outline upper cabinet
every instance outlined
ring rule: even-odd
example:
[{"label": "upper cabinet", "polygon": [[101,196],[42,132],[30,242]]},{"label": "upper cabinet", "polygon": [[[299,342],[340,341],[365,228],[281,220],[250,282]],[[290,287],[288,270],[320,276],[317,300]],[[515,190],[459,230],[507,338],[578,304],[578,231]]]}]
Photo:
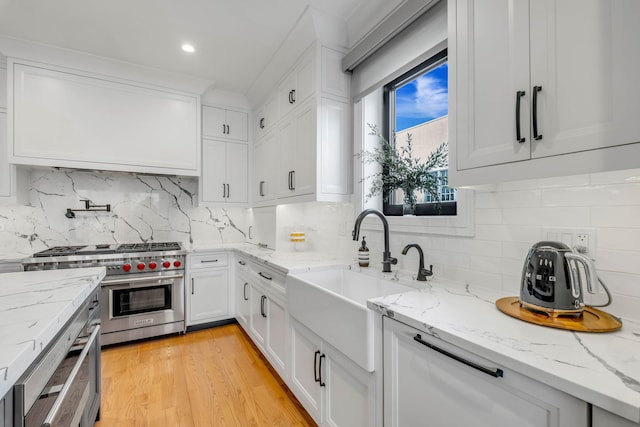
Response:
[{"label": "upper cabinet", "polygon": [[17,185],[17,179],[21,177],[21,183],[26,180],[26,175],[25,171],[17,171],[16,167],[8,163],[8,149],[7,90],[7,70],[1,57],[0,59],[0,204],[10,204],[26,201],[27,194],[26,185]]},{"label": "upper cabinet", "polygon": [[9,162],[20,164],[181,175],[200,175],[200,95],[85,72],[25,61],[9,60],[9,75],[12,83],[9,87],[9,144]]},{"label": "upper cabinet", "polygon": [[248,117],[247,113],[209,106],[202,106],[202,133],[203,137],[219,139],[226,139],[246,142],[248,139]]},{"label": "upper cabinet", "polygon": [[640,2],[632,0],[490,0],[479,2],[468,0],[449,0],[450,144],[450,182],[456,186],[637,167],[632,160],[640,155],[640,86],[636,83],[640,70],[640,57],[630,54],[640,38],[640,28],[632,17],[640,15]]},{"label": "upper cabinet", "polygon": [[248,113],[213,106],[203,105],[202,110],[202,172],[199,183],[199,201],[201,205],[236,206],[246,206],[248,202],[248,126]]},{"label": "upper cabinet", "polygon": [[352,190],[352,153],[350,111],[350,76],[342,72],[341,65],[342,52],[316,42],[311,45],[280,81],[275,84],[276,90],[269,94],[266,102],[255,111],[255,138],[252,186],[253,201],[256,206],[262,206],[303,201],[348,201]]}]

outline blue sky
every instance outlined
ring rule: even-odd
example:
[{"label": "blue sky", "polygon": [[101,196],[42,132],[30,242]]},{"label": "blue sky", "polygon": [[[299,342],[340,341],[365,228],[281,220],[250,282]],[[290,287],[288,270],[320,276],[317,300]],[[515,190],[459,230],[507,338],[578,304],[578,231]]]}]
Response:
[{"label": "blue sky", "polygon": [[396,131],[400,131],[448,114],[448,64],[444,63],[396,90]]}]

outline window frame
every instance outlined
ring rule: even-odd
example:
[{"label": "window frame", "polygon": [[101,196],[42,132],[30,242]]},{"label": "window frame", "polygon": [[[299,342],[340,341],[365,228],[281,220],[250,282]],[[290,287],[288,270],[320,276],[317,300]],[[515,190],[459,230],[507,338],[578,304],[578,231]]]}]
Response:
[{"label": "window frame", "polygon": [[[412,68],[384,85],[382,91],[383,101],[383,120],[381,128],[382,134],[394,147],[396,143],[395,138],[396,133],[395,98],[395,91],[399,88],[441,65],[448,61],[448,48],[444,48]],[[414,215],[419,216],[457,216],[457,201],[440,201],[439,204],[433,203],[417,203]],[[385,190],[383,195],[382,210],[385,216],[403,216],[408,214],[404,211],[404,207],[403,203],[392,203],[394,200],[394,195]],[[382,173],[387,173],[384,169]]]}]

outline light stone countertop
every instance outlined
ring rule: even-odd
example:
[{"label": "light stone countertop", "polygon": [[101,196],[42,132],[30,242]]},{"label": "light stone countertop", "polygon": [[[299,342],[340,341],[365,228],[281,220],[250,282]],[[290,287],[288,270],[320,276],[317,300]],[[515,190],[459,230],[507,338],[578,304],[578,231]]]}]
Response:
[{"label": "light stone countertop", "polygon": [[623,319],[623,327],[619,331],[607,333],[580,333],[535,325],[505,315],[496,308],[495,301],[502,297],[511,295],[500,294],[495,291],[443,280],[432,280],[425,289],[369,300],[368,307],[376,311],[494,362],[500,366],[510,369],[640,424],[640,323]]},{"label": "light stone countertop", "polygon": [[0,274],[0,398],[4,396],[58,333],[105,276],[106,271],[104,267],[56,270],[9,273]]}]

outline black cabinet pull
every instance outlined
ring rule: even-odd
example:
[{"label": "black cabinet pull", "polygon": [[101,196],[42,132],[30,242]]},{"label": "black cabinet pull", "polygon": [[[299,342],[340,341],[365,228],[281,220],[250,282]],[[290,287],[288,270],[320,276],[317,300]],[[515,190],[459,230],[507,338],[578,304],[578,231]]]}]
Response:
[{"label": "black cabinet pull", "polygon": [[223,128],[222,133],[225,134],[226,134],[226,125],[224,124],[222,124],[222,130]]},{"label": "black cabinet pull", "polygon": [[264,129],[265,125],[264,124],[265,119],[263,118],[262,117],[259,121],[259,127],[260,129]]},{"label": "black cabinet pull", "polygon": [[319,382],[320,380],[317,367],[318,357],[320,355],[320,351],[317,350],[314,355],[314,378],[315,382]]},{"label": "black cabinet pull", "polygon": [[323,380],[322,377],[322,361],[325,357],[325,354],[321,354],[319,358],[319,367],[318,369],[319,383],[321,387],[325,387],[326,385]]},{"label": "black cabinet pull", "polygon": [[542,91],[542,86],[533,86],[533,99],[532,103],[533,115],[532,120],[533,132],[533,136],[535,140],[539,140],[543,138],[542,134],[538,134],[538,127],[537,106],[538,92]]},{"label": "black cabinet pull", "polygon": [[524,143],[527,139],[521,136],[521,117],[520,110],[521,102],[521,98],[525,95],[525,91],[517,91],[516,100],[516,141],[519,143]]},{"label": "black cabinet pull", "polygon": [[296,101],[296,91],[294,88],[291,92],[292,96],[291,94],[292,103],[295,103]]},{"label": "black cabinet pull", "polygon": [[265,181],[260,181],[259,184],[259,195],[262,197],[264,197],[264,185]]},{"label": "black cabinet pull", "polygon": [[264,318],[267,318],[267,316],[265,308],[265,303],[267,299],[267,297],[263,295],[262,297],[261,295],[261,313]]},{"label": "black cabinet pull", "polygon": [[503,370],[496,368],[495,370],[488,368],[482,366],[449,352],[423,340],[420,334],[416,334],[414,337],[414,340],[425,346],[442,354],[466,365],[482,372],[496,378],[505,376]]},{"label": "black cabinet pull", "polygon": [[248,298],[246,292],[248,284],[247,282],[244,283],[243,292],[243,299],[246,301],[248,301]]},{"label": "black cabinet pull", "polygon": [[194,295],[194,278],[191,278],[191,294]]},{"label": "black cabinet pull", "polygon": [[243,266],[246,265],[246,262],[242,260],[239,260],[238,263],[239,264]]},{"label": "black cabinet pull", "polygon": [[293,171],[291,171],[291,190],[295,190],[295,170]]},{"label": "black cabinet pull", "polygon": [[226,127],[227,129],[227,135],[230,135],[230,127],[227,123]]},{"label": "black cabinet pull", "polygon": [[230,196],[230,184],[226,184],[227,190],[227,198],[231,197]]},{"label": "black cabinet pull", "polygon": [[257,273],[262,277],[268,280],[272,280],[272,277],[261,272]]},{"label": "black cabinet pull", "polygon": [[223,182],[222,187],[223,185],[223,198],[226,198],[226,186]]}]

